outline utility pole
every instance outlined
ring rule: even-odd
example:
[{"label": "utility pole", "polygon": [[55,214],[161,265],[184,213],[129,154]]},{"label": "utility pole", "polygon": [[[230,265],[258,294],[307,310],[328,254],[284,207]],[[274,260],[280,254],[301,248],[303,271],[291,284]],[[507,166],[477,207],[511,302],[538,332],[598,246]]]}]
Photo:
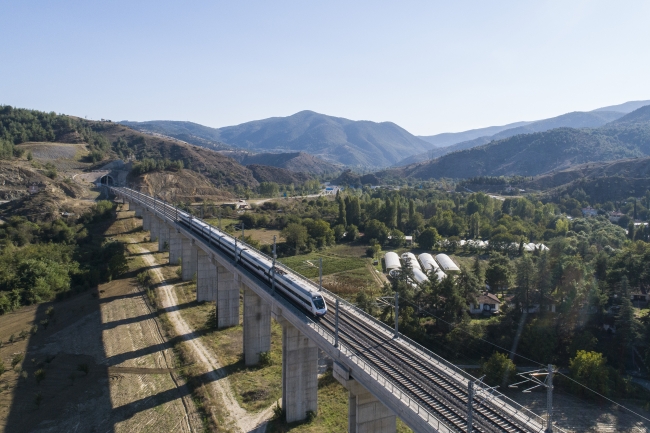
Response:
[{"label": "utility pole", "polygon": [[398,323],[399,307],[398,303],[399,297],[399,293],[395,291],[395,306],[394,304],[395,310],[395,330],[394,337],[395,339],[399,338]]},{"label": "utility pole", "polygon": [[322,291],[322,257],[320,257],[319,260],[319,291]]},{"label": "utility pole", "polygon": [[467,413],[468,411],[467,418],[467,433],[473,433],[473,411],[474,389],[474,381],[469,379],[468,384],[468,396]]},{"label": "utility pole", "polygon": [[[521,384],[532,382],[536,385],[522,391],[527,394],[532,390],[541,386],[546,388],[547,392],[547,416],[545,433],[553,433],[553,389],[553,384],[554,368],[552,364],[548,364],[547,369],[543,369],[517,374],[525,380],[508,386],[511,388],[516,388]],[[543,377],[543,376],[547,376],[543,381],[538,377]]]},{"label": "utility pole", "polygon": [[275,294],[275,269],[277,256],[276,251],[276,235],[274,235],[273,238],[273,243],[272,264],[272,271],[271,269],[272,275],[272,287],[271,285],[272,292],[272,296],[276,295]]},{"label": "utility pole", "polygon": [[339,332],[339,300],[340,299],[336,298],[335,309],[336,307],[335,314],[335,342],[334,347],[338,348]]},{"label": "utility pole", "polygon": [[552,364],[548,364],[548,371],[546,389],[547,387],[547,426],[546,433],[553,433],[552,419],[553,417],[553,395],[552,397],[553,389],[553,375],[554,373]]}]

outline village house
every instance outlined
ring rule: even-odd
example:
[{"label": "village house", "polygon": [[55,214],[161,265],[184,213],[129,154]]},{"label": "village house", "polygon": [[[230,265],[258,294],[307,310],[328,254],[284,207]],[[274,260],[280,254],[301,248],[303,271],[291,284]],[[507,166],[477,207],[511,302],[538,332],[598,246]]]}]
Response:
[{"label": "village house", "polygon": [[499,308],[501,303],[497,296],[489,293],[485,293],[477,297],[476,303],[469,305],[469,310],[470,314],[495,314],[499,312]]}]

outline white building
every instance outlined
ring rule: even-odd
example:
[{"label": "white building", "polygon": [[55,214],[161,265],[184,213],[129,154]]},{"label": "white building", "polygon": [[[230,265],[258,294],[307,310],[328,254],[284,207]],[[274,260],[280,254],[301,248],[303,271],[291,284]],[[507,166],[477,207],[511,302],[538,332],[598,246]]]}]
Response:
[{"label": "white building", "polygon": [[423,253],[418,256],[418,258],[422,266],[422,269],[427,273],[428,273],[436,269],[440,269],[438,264],[434,259],[432,255],[428,253]]},{"label": "white building", "polygon": [[401,268],[401,264],[399,258],[399,256],[394,252],[387,252],[384,257],[386,269],[387,272],[390,272],[392,270],[400,270]]},{"label": "white building", "polygon": [[441,268],[445,273],[456,273],[460,272],[460,268],[456,264],[450,257],[445,254],[439,254],[435,257]]},{"label": "white building", "polygon": [[419,263],[414,254],[410,252],[405,252],[407,253],[403,253],[401,257],[404,262],[407,263],[407,262],[411,264],[412,269],[417,269],[422,270],[422,269]]},{"label": "white building", "polygon": [[469,305],[469,310],[470,314],[480,314],[484,313],[489,314],[494,314],[499,312],[499,308],[501,303],[497,296],[489,293],[485,293],[478,297],[476,303]]}]

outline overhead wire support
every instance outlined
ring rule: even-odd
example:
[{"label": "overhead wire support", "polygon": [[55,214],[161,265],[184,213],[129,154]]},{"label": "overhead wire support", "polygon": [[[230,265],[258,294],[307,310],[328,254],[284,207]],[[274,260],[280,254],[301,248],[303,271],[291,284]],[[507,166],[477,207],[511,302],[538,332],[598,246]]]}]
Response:
[{"label": "overhead wire support", "polygon": [[[555,371],[552,364],[548,364],[547,369],[541,369],[517,374],[526,379],[509,386],[511,388],[516,388],[520,385],[526,383],[532,383],[536,385],[521,391],[527,393],[531,392],[534,389],[541,387],[545,387],[547,391],[547,409],[546,428],[545,433],[553,433],[553,378]],[[544,376],[546,377],[543,381],[538,378]]]},{"label": "overhead wire support", "polygon": [[277,257],[276,250],[276,235],[274,235],[273,238],[273,244],[272,265],[271,272],[272,276],[271,287],[271,292],[274,297],[275,293],[275,281],[276,261]]},{"label": "overhead wire support", "polygon": [[338,339],[339,341],[339,299],[337,296],[335,303],[335,308],[336,306],[335,313],[335,340],[334,347],[338,348],[339,344]]}]

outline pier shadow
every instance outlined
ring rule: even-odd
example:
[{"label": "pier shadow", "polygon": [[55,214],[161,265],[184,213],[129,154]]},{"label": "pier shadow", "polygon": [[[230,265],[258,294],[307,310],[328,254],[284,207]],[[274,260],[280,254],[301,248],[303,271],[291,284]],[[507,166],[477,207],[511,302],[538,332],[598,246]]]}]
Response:
[{"label": "pier shadow", "polygon": [[[100,362],[106,357],[102,344],[100,304],[98,296],[89,296],[83,293],[61,302],[38,305],[33,323],[39,324],[48,319],[47,328],[41,325],[36,333],[29,337],[23,362],[16,367],[20,370],[5,428],[6,432],[18,433],[38,430],[59,431],[91,431],[114,432],[114,425],[110,416],[112,408],[107,367]],[[54,313],[51,317],[47,315],[47,310],[52,305]]]}]

